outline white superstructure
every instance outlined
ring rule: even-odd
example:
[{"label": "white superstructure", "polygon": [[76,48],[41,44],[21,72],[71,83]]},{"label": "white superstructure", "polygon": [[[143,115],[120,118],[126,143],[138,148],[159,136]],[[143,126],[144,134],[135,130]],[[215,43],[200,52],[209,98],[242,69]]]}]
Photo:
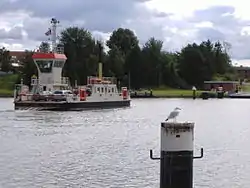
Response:
[{"label": "white superstructure", "polygon": [[[98,77],[91,76],[87,77],[87,84],[83,86],[71,85],[68,77],[62,77],[62,70],[67,59],[67,58],[63,52],[63,48],[58,46],[56,42],[56,28],[59,21],[52,17],[51,23],[52,27],[46,35],[51,35],[52,47],[52,51],[48,52],[42,52],[38,51],[34,53],[32,57],[36,66],[38,70],[38,76],[33,76],[31,79],[31,89],[27,86],[22,83],[16,86],[15,95],[15,102],[34,101],[44,101],[48,102],[53,101],[80,102],[95,102],[122,101],[126,100],[130,101],[130,96],[127,87],[122,87],[120,92],[117,87],[117,82],[115,78],[102,76],[102,64],[100,61],[98,69],[99,74]],[[73,91],[71,92],[63,92],[66,90]],[[61,97],[59,96],[61,91]]]}]

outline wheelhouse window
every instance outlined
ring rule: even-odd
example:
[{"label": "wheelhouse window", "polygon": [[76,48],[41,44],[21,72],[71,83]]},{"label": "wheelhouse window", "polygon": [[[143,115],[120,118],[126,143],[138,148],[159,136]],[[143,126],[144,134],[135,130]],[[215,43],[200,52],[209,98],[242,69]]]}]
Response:
[{"label": "wheelhouse window", "polygon": [[53,61],[43,60],[39,60],[41,61],[36,61],[37,65],[38,65],[39,69],[42,73],[48,73],[52,71],[52,69]]},{"label": "wheelhouse window", "polygon": [[64,61],[55,61],[54,63],[54,67],[62,68],[64,64]]}]

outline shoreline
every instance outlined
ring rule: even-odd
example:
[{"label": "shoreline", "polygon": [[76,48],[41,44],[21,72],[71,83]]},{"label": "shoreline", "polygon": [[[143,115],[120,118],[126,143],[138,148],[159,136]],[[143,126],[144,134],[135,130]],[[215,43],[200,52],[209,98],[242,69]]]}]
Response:
[{"label": "shoreline", "polygon": [[[151,99],[156,98],[193,98],[193,91],[191,90],[185,90],[167,89],[163,89],[159,90],[157,89],[152,91],[152,95],[149,94],[151,93],[139,93],[136,95],[135,95],[131,93],[131,99],[138,98],[147,98]],[[195,95],[195,98],[203,98],[202,93],[202,92],[206,92],[210,99],[211,98],[217,98],[217,94],[213,92],[205,91],[197,91]],[[7,91],[1,92],[1,88],[0,91],[0,98],[13,98],[14,96],[13,92],[11,91]],[[225,96],[224,94],[224,98],[227,98],[226,94]]]},{"label": "shoreline", "polygon": [[[152,99],[167,98],[182,98],[189,99],[193,99],[193,96],[187,96],[183,95],[183,96],[178,95],[174,96],[169,96],[165,95],[167,96],[135,96],[137,97],[132,96],[131,99]],[[11,95],[5,94],[0,94],[0,98],[12,98],[15,96]],[[202,99],[202,97],[200,96],[196,96],[196,99]],[[224,98],[229,98],[228,96],[224,96]],[[208,97],[211,98],[218,98],[216,97]]]},{"label": "shoreline", "polygon": [[[154,96],[150,97],[131,97],[131,99],[156,99],[163,98],[167,99],[165,98],[171,99],[172,97],[172,99],[176,98],[189,99],[193,99],[193,96]],[[196,96],[195,99],[204,99],[200,96]],[[217,97],[209,97],[209,99],[217,99]],[[229,98],[231,97],[225,96],[222,98]]]},{"label": "shoreline", "polygon": [[[193,93],[191,90],[185,90],[165,89],[167,90],[161,89],[163,90],[153,90],[151,96],[150,93],[142,93],[135,95],[131,93],[131,99],[149,99],[170,98],[168,99],[175,98],[192,99],[194,98]],[[225,94],[220,97],[219,97],[218,93],[214,92],[206,91],[197,91],[195,95],[195,99],[202,99],[221,98],[232,98]],[[1,88],[0,91],[0,98],[14,98],[14,95],[12,91],[6,92],[7,91],[1,93]],[[241,97],[235,96],[237,97],[232,97],[235,98],[244,98],[242,97]],[[245,98],[250,98],[250,94],[248,97],[244,97]]]},{"label": "shoreline", "polygon": [[2,94],[0,94],[0,98],[13,98],[14,96],[15,95]]}]

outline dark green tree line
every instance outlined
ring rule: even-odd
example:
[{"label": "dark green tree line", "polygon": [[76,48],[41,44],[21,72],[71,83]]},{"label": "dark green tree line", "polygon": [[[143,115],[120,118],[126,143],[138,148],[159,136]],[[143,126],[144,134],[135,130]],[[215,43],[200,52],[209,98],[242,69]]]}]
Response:
[{"label": "dark green tree line", "polygon": [[9,53],[10,52],[3,47],[4,48],[0,49],[0,65],[1,71],[6,72],[12,71],[11,60]]},{"label": "dark green tree line", "polygon": [[[104,76],[114,76],[118,78],[122,85],[128,85],[130,80],[131,88],[150,87],[156,87],[167,86],[179,88],[190,88],[194,85],[197,87],[202,87],[205,80],[219,79],[226,80],[234,80],[236,75],[231,64],[231,60],[223,44],[219,42],[213,43],[210,40],[204,41],[199,44],[193,43],[182,48],[179,52],[171,53],[164,50],[163,46],[163,42],[152,37],[140,48],[138,37],[130,30],[122,28],[114,30],[106,44],[109,50],[100,49],[99,41],[96,40],[88,30],[76,27],[65,28],[60,35],[60,45],[64,45],[64,51],[67,58],[63,71],[64,76],[68,76],[72,84],[76,79],[79,84],[85,84],[87,76],[98,74],[98,63],[100,60],[103,64],[103,72]],[[23,62],[23,68],[20,70],[25,79],[27,83],[29,78],[36,73],[36,68],[33,63],[31,58],[32,52],[26,52]],[[2,51],[0,51],[0,61],[3,69],[7,70],[5,63],[6,55],[4,56]],[[43,42],[40,47],[40,51],[48,51],[49,45]]]}]

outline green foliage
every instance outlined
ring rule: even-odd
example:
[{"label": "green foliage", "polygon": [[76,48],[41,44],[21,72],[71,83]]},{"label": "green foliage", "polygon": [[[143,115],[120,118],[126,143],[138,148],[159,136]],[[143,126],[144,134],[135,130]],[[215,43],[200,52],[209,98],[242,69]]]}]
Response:
[{"label": "green foliage", "polygon": [[24,84],[26,84],[30,86],[31,82],[31,78],[33,75],[37,75],[38,74],[37,71],[36,65],[35,65],[33,60],[32,58],[33,52],[29,51],[26,51],[24,55],[21,60],[22,63],[20,71],[21,73],[21,77],[23,80]]},{"label": "green foliage", "polygon": [[227,73],[220,75],[222,74],[215,74],[212,78],[212,80],[219,81],[232,81],[237,80],[237,75],[235,74],[233,74],[229,72]]},{"label": "green foliage", "polygon": [[[176,89],[169,88],[167,89],[157,89],[153,90],[153,95],[157,97],[191,97],[193,96],[193,92],[192,90],[188,90]],[[198,97],[201,93],[201,91],[197,91],[196,94]]]},{"label": "green foliage", "polygon": [[9,51],[4,48],[3,48],[1,49],[0,50],[0,65],[1,71],[6,72],[7,72],[11,71],[12,67],[11,66],[11,58],[9,54]]},{"label": "green foliage", "polygon": [[132,48],[137,47],[139,42],[137,38],[133,32],[131,30],[122,28],[118,28],[117,30],[113,31],[113,32],[110,37],[106,44],[111,50],[115,48],[119,50],[122,54],[126,56]]},{"label": "green foliage", "polygon": [[78,84],[85,84],[86,82],[86,77],[89,75],[96,75],[97,73],[98,59],[99,53],[98,48],[99,50],[98,44],[95,43],[95,41],[90,32],[84,29],[75,27],[71,27],[66,29],[61,33],[60,41],[64,46],[65,54],[68,58],[65,64],[64,69],[64,75],[69,77],[72,84],[73,82],[74,84],[75,80],[78,80]]},{"label": "green foliage", "polygon": [[[228,55],[220,42],[216,42],[214,45],[211,41],[207,40],[198,45],[198,44],[194,43],[188,45],[182,49],[179,55],[178,68],[178,73],[188,84],[197,86],[201,88],[205,80],[210,80],[214,77],[218,79],[218,75],[222,75],[223,79],[229,80],[234,79],[232,70],[231,61],[229,55]],[[227,74],[227,73],[231,72],[231,75]]]},{"label": "green foliage", "polygon": [[[103,70],[104,76],[113,76],[117,77],[121,84],[127,86],[130,84],[131,88],[152,88],[166,86],[178,89],[191,89],[193,85],[201,89],[205,80],[233,80],[237,79],[236,74],[231,64],[231,60],[227,52],[228,45],[223,44],[219,42],[213,43],[209,40],[201,42],[200,44],[189,44],[181,49],[180,52],[171,53],[163,50],[163,41],[151,37],[141,48],[139,45],[139,41],[136,35],[130,29],[119,28],[112,33],[106,44],[109,49],[107,52],[104,52],[103,45],[95,39],[89,31],[83,28],[73,27],[69,27],[62,31],[60,38],[60,45],[64,45],[64,50],[67,60],[63,69],[63,75],[69,77],[72,84],[77,80],[78,84],[86,84],[86,78],[91,75],[96,76],[98,73],[97,67],[100,60],[103,64]],[[38,74],[32,59],[32,52],[27,52],[22,60],[23,66],[19,71],[26,84],[30,84],[30,79],[33,74]],[[8,53],[3,50],[0,53],[0,61],[5,70],[9,69],[8,65]],[[41,43],[40,49],[46,51],[48,47],[48,43]]]},{"label": "green foliage", "polygon": [[15,85],[18,79],[19,75],[15,74],[10,74],[12,75],[8,75],[0,76],[0,89],[3,90],[12,90],[14,89],[14,85]]},{"label": "green foliage", "polygon": [[1,89],[0,87],[0,97],[13,97],[13,93],[14,95],[13,90],[14,89],[9,90],[11,89]]},{"label": "green foliage", "polygon": [[39,47],[39,51],[41,52],[48,53],[50,50],[50,44],[47,42],[42,42]]}]

